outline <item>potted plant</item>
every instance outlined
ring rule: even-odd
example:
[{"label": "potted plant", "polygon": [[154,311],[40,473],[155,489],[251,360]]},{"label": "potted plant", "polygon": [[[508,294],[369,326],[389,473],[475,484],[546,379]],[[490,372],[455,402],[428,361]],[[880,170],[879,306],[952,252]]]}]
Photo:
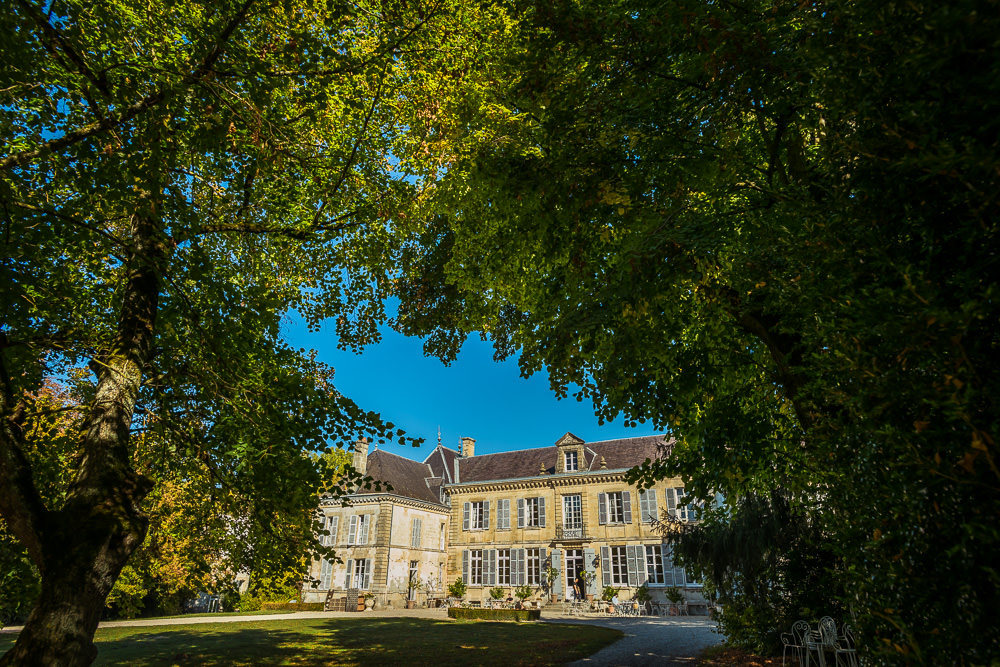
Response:
[{"label": "potted plant", "polygon": [[489,596],[492,601],[498,601],[502,600],[504,595],[505,589],[499,586],[495,586],[489,590]]},{"label": "potted plant", "polygon": [[448,586],[448,592],[450,597],[460,600],[463,598],[467,590],[467,586],[462,578],[458,578],[457,580]]},{"label": "potted plant", "polygon": [[617,596],[619,589],[607,585],[603,590],[601,600],[607,603],[607,610],[609,613],[613,612],[613,601]]},{"label": "potted plant", "polygon": [[423,587],[423,583],[415,576],[411,575],[408,581],[407,589],[406,609],[414,609],[416,605],[416,593]]},{"label": "potted plant", "polygon": [[551,602],[555,604],[558,600],[558,596],[554,591],[560,572],[557,568],[549,566],[544,570],[545,584],[548,591],[551,597]]},{"label": "potted plant", "polygon": [[518,608],[524,608],[525,600],[532,595],[533,591],[531,587],[527,585],[522,585],[515,588],[514,594],[518,599]]},{"label": "potted plant", "polygon": [[592,602],[594,598],[594,594],[589,592],[591,590],[591,586],[596,577],[596,572],[585,570],[580,573],[585,583],[585,589],[584,593],[588,601]]},{"label": "potted plant", "polygon": [[648,588],[645,583],[635,590],[634,600],[640,605],[646,608],[647,612],[649,611],[649,604],[652,598]]},{"label": "potted plant", "polygon": [[670,613],[673,615],[680,615],[680,606],[684,601],[684,596],[678,587],[669,587],[664,590],[665,597],[671,602],[671,608]]},{"label": "potted plant", "polygon": [[373,609],[375,604],[375,595],[371,592],[365,592],[364,595],[364,599],[365,609],[369,610]]}]

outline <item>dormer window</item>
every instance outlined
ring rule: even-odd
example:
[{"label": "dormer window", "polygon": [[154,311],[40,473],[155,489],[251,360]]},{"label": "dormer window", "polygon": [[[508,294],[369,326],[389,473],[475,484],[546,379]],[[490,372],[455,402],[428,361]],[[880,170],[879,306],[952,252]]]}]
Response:
[{"label": "dormer window", "polygon": [[564,471],[569,472],[579,471],[578,462],[578,452],[574,451],[564,452]]}]

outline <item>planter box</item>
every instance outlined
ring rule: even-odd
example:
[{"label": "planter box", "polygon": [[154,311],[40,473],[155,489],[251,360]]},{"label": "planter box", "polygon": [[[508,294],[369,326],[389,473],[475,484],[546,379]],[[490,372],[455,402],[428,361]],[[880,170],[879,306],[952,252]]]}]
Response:
[{"label": "planter box", "polygon": [[540,610],[536,609],[530,610],[500,609],[466,608],[456,607],[449,607],[448,616],[455,619],[466,620],[485,620],[518,622],[525,621],[538,621],[540,617]]}]

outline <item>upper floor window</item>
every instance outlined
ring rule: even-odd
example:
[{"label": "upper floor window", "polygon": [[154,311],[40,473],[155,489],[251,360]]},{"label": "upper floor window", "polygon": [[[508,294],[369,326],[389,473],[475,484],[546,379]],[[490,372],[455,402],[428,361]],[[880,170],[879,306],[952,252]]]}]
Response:
[{"label": "upper floor window", "polygon": [[415,518],[412,520],[411,537],[411,548],[418,548],[421,546],[422,518]]},{"label": "upper floor window", "polygon": [[529,498],[518,499],[518,528],[531,527],[545,527],[545,497],[533,497]]},{"label": "upper floor window", "polygon": [[696,521],[700,519],[701,506],[700,503],[692,502],[685,496],[683,487],[666,488],[667,505],[668,515],[673,518],[683,521]]},{"label": "upper floor window", "polygon": [[631,495],[629,491],[621,492],[599,493],[599,522],[602,524],[614,524],[631,523],[632,519],[631,500]]},{"label": "upper floor window", "polygon": [[477,501],[475,502],[465,502],[463,508],[463,530],[484,530],[489,528],[489,523],[490,505],[489,501]]},{"label": "upper floor window", "polygon": [[339,516],[325,517],[320,519],[319,541],[322,546],[334,546],[337,542],[337,535],[339,524]]},{"label": "upper floor window", "polygon": [[497,530],[510,530],[510,499],[499,499],[497,502]]},{"label": "upper floor window", "polygon": [[444,552],[445,549],[446,525],[443,521],[440,525],[439,540],[439,549]]},{"label": "upper floor window", "polygon": [[655,489],[639,490],[640,518],[641,523],[652,523],[658,519],[657,495]]},{"label": "upper floor window", "polygon": [[583,524],[582,517],[582,503],[581,494],[563,495],[563,527],[569,529],[577,529],[582,528]]},{"label": "upper floor window", "polygon": [[352,515],[349,522],[348,537],[347,543],[357,545],[368,544],[371,519],[371,515],[365,514],[363,515]]},{"label": "upper floor window", "polygon": [[564,469],[566,472],[579,471],[578,462],[578,452],[574,451],[564,452]]}]

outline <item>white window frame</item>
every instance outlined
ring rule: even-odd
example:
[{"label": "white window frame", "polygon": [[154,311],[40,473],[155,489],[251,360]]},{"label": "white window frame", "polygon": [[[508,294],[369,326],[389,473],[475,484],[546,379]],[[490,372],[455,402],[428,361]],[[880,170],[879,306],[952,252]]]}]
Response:
[{"label": "white window frame", "polygon": [[579,460],[577,451],[566,451],[564,454],[564,471],[569,472],[574,472],[579,470]]},{"label": "white window frame", "polygon": [[354,559],[354,570],[352,579],[353,587],[360,590],[369,590],[371,585],[371,574],[370,559]]},{"label": "white window frame", "polygon": [[470,501],[463,504],[463,530],[470,531],[489,530],[489,525],[490,501]]},{"label": "white window frame", "polygon": [[518,528],[544,528],[546,525],[546,505],[544,496],[536,496],[527,498],[518,498]]},{"label": "white window frame", "polygon": [[608,547],[610,557],[608,565],[610,576],[610,586],[625,587],[629,585],[628,574],[628,569],[627,548],[623,545],[613,545]]},{"label": "white window frame", "polygon": [[581,494],[568,494],[563,496],[563,527],[566,529],[581,529],[583,526],[582,503],[582,498]]},{"label": "white window frame", "polygon": [[512,586],[511,565],[511,549],[497,549],[497,586]]},{"label": "white window frame", "polygon": [[666,580],[664,564],[663,549],[662,545],[645,545],[647,584],[651,586],[666,586]]},{"label": "white window frame", "polygon": [[542,577],[542,561],[545,556],[545,549],[535,548],[530,548],[525,550],[525,583],[530,586],[536,586],[541,585]]}]

